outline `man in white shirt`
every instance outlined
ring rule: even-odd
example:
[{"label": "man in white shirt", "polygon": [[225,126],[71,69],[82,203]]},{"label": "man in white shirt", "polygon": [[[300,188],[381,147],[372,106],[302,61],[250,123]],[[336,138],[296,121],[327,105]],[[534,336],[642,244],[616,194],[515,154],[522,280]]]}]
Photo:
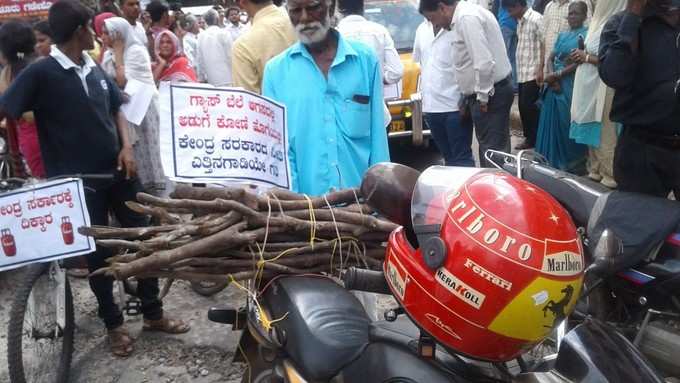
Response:
[{"label": "man in white shirt", "polygon": [[452,43],[453,61],[457,82],[463,97],[461,101],[461,113],[466,119],[469,109],[474,125],[479,147],[480,167],[491,167],[484,157],[484,153],[490,149],[510,152],[509,116],[514,97],[511,80],[511,68],[499,24],[493,14],[480,6],[463,1],[453,0],[420,0],[419,10],[430,22],[452,32]]},{"label": "man in white shirt", "polygon": [[208,28],[198,36],[197,52],[195,60],[197,73],[199,80],[218,87],[230,86],[232,84],[231,65],[231,59],[232,41],[229,32],[219,27],[219,15],[216,10],[210,9],[204,15],[204,19]]},{"label": "man in white shirt", "polygon": [[135,33],[135,36],[139,42],[143,44],[145,47],[148,46],[148,40],[146,31],[142,23],[139,19],[141,13],[140,0],[120,0],[120,8],[123,16],[132,26]]},{"label": "man in white shirt", "polygon": [[[364,9],[364,0],[339,0],[338,5],[339,10],[344,17],[338,22],[337,30],[341,33],[343,37],[361,42],[371,47],[376,54],[381,67],[382,79],[384,86],[397,86],[403,76],[404,68],[389,31],[383,26],[379,24],[368,20],[363,17]],[[385,126],[388,126],[391,121],[391,115],[386,105],[384,109],[385,119]],[[394,91],[390,92],[385,90],[384,94],[394,94]]]},{"label": "man in white shirt", "polygon": [[231,34],[232,41],[236,41],[237,38],[247,30],[247,26],[241,23],[240,17],[241,13],[240,9],[237,7],[229,7],[227,10],[227,21],[225,26],[226,30]]},{"label": "man in white shirt", "polygon": [[197,17],[191,14],[187,14],[184,18],[182,25],[182,27],[186,32],[182,40],[184,53],[192,66],[196,68],[196,57],[198,46],[198,36],[200,29]]},{"label": "man in white shirt", "polygon": [[376,54],[382,69],[383,83],[387,85],[391,84],[395,84],[401,80],[403,76],[404,68],[389,31],[384,26],[368,20],[363,17],[364,9],[364,0],[339,0],[338,5],[340,11],[344,16],[338,24],[337,29],[345,38],[351,39],[362,42],[372,48]]},{"label": "man in white shirt", "polygon": [[475,166],[471,148],[473,127],[470,118],[461,119],[459,111],[460,92],[457,84],[452,52],[453,33],[434,25],[426,20],[417,29],[415,38],[413,59],[420,64],[421,70],[420,89],[422,96],[422,103],[425,121],[444,160],[446,166]]}]

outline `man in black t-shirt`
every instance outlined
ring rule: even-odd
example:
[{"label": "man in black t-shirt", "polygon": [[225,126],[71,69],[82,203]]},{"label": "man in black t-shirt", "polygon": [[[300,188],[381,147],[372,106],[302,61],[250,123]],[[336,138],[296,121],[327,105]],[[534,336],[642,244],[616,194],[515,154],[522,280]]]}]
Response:
[{"label": "man in black t-shirt", "polygon": [[[49,21],[55,43],[50,56],[29,66],[18,76],[0,99],[0,108],[11,117],[19,117],[25,111],[34,110],[42,155],[48,177],[72,174],[114,174],[114,180],[100,181],[85,180],[88,211],[92,225],[107,225],[109,211],[113,212],[123,227],[135,227],[148,225],[147,218],[128,209],[124,202],[134,199],[141,186],[135,178],[135,162],[127,134],[127,122],[120,109],[122,101],[119,89],[84,51],[93,49],[93,34],[91,28],[91,15],[88,9],[74,0],[56,2],[49,10]],[[127,357],[132,351],[132,340],[123,326],[124,318],[113,298],[113,279],[106,276],[90,277],[90,286],[98,301],[99,315],[106,324],[113,354]],[[189,326],[180,320],[172,320],[164,316],[161,302],[158,298],[158,279],[141,279],[137,286],[144,316],[144,328],[172,333],[182,333],[189,330]],[[90,272],[108,265],[105,260],[112,255],[109,250],[97,247],[96,252],[86,257]]]}]

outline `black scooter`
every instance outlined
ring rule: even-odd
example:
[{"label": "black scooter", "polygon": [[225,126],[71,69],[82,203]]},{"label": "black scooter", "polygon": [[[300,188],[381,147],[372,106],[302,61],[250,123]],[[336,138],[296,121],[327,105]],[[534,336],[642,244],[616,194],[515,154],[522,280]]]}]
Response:
[{"label": "black scooter", "polygon": [[[523,357],[512,363],[490,363],[468,359],[438,344],[427,334],[421,331],[397,308],[386,312],[385,321],[371,322],[361,303],[347,290],[355,290],[386,294],[390,292],[382,272],[351,269],[344,274],[343,286],[324,276],[291,276],[275,278],[258,294],[250,297],[247,306],[239,310],[212,308],[207,315],[213,321],[232,325],[234,329],[244,329],[237,354],[243,356],[249,367],[244,375],[243,382],[444,382],[663,382],[660,376],[627,339],[611,327],[595,319],[587,319],[557,340],[558,352],[532,361]],[[613,259],[615,247],[602,245],[597,258]]]}]

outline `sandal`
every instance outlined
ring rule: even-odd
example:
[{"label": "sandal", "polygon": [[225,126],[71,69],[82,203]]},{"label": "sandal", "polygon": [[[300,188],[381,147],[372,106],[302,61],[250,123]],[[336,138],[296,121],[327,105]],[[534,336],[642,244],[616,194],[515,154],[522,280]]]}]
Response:
[{"label": "sandal", "polygon": [[167,318],[163,318],[158,320],[144,320],[143,331],[155,331],[162,332],[170,334],[182,334],[187,332],[190,330],[190,326],[186,323],[181,320],[175,320]]},{"label": "sandal", "polygon": [[131,355],[133,351],[132,345],[133,341],[125,327],[122,325],[114,329],[107,331],[111,350],[112,354],[116,356],[125,358]]}]

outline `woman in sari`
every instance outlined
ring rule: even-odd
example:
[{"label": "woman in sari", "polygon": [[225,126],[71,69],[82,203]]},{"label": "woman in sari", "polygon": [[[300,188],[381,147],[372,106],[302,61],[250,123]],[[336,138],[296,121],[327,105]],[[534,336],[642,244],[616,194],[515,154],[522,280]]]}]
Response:
[{"label": "woman in sari", "polygon": [[542,104],[537,138],[536,151],[545,157],[552,166],[566,171],[577,171],[583,166],[585,151],[585,146],[577,143],[569,138],[569,134],[571,118],[570,113],[574,80],[574,73],[579,64],[571,60],[570,54],[578,48],[579,38],[586,38],[587,29],[583,26],[587,16],[587,7],[585,3],[579,1],[569,4],[568,19],[570,30],[559,35],[548,61],[549,73],[545,79],[547,86]]},{"label": "woman in sari", "polygon": [[165,178],[161,164],[159,136],[159,106],[158,95],[151,67],[151,61],[146,47],[135,37],[133,27],[124,18],[114,17],[105,20],[102,30],[102,40],[108,48],[102,61],[102,67],[116,82],[121,89],[125,89],[128,81],[134,80],[154,89],[154,94],[150,101],[145,115],[138,126],[129,121],[130,130],[129,135],[132,142],[135,156],[138,166],[138,177],[144,190],[151,194],[159,196],[167,196],[171,190],[169,190],[172,184]]},{"label": "woman in sari", "polygon": [[[39,57],[35,51],[36,41],[31,25],[22,21],[12,20],[0,26],[0,53],[6,64],[0,73],[0,94],[4,93],[14,79],[18,76],[20,72]],[[16,121],[16,136],[19,152],[25,160],[31,175],[37,178],[44,178],[46,174],[41,154],[38,133],[33,113],[29,111]]]},{"label": "woman in sari", "polygon": [[572,60],[580,64],[576,72],[571,110],[571,117],[570,138],[579,143],[588,145],[588,158],[587,165],[588,177],[610,188],[616,188],[616,183],[613,176],[613,160],[617,139],[616,124],[609,119],[614,94],[614,90],[606,86],[599,77],[598,68],[599,63],[598,55],[601,31],[609,18],[625,8],[626,0],[599,0],[589,27],[589,33],[585,40],[585,50],[576,50],[571,55]]},{"label": "woman in sari", "polygon": [[169,31],[162,31],[157,36],[155,42],[156,63],[154,69],[154,77],[157,83],[166,81],[173,82],[197,82],[197,78],[195,72],[192,68],[188,59],[183,53],[179,40],[176,35]]}]

